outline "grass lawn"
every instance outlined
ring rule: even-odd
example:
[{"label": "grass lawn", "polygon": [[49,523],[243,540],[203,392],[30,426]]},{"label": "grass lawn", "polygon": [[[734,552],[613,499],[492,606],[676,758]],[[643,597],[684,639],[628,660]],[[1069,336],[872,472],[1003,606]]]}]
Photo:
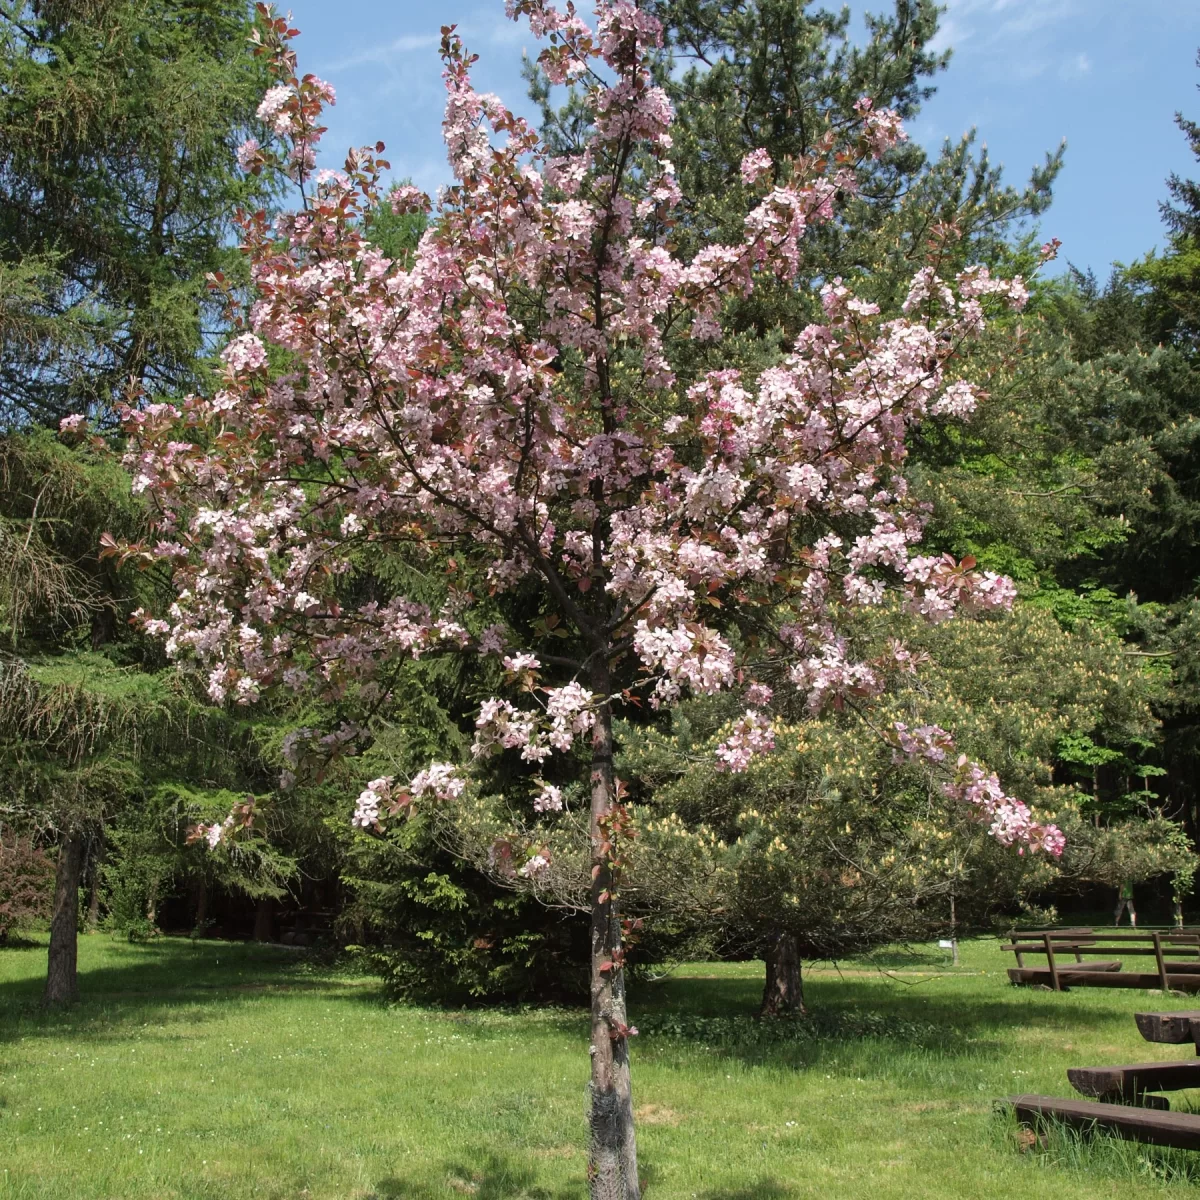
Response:
[{"label": "grass lawn", "polygon": [[[449,1011],[384,1004],[374,980],[315,966],[293,952],[251,945],[173,940],[134,946],[93,935],[80,941],[82,1003],[63,1015],[38,1011],[44,948],[0,949],[0,1199],[125,1200],[264,1197],[315,1200],[431,1200],[472,1195],[481,1200],[583,1200],[586,1026],[582,1013],[567,1010]],[[992,1114],[992,1098],[1017,1091],[1069,1095],[1065,1067],[1180,1057],[1182,1048],[1142,1043],[1130,1014],[1139,1008],[1190,1007],[1194,1000],[1136,991],[1085,989],[1059,994],[1011,988],[994,940],[965,943],[960,970],[949,970],[942,954],[884,956],[806,975],[806,994],[816,1020],[783,1037],[753,1021],[762,964],[697,965],[661,983],[636,984],[630,1008],[643,1034],[634,1042],[634,1083],[646,1198],[881,1200],[926,1197],[1078,1198],[1147,1196],[1189,1190],[1200,1176],[1187,1159],[1125,1144],[1090,1152],[1066,1141],[1040,1153],[1018,1153],[1010,1127]]]}]

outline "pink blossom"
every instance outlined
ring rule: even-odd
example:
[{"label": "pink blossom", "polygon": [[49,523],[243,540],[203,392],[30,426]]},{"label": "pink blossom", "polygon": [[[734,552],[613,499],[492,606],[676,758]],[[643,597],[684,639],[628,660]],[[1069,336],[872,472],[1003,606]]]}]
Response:
[{"label": "pink blossom", "polygon": [[561,790],[553,785],[541,782],[539,795],[534,799],[533,804],[534,811],[541,813],[562,811],[564,804],[563,794]]},{"label": "pink blossom", "polygon": [[413,212],[427,212],[430,206],[429,197],[413,185],[398,185],[389,192],[388,199],[393,212],[397,215]]},{"label": "pink blossom", "polygon": [[554,748],[564,752],[570,749],[576,737],[588,731],[595,725],[595,715],[591,708],[596,699],[593,693],[573,681],[563,687],[547,690],[546,712],[551,722],[548,738],[549,742]]},{"label": "pink blossom", "polygon": [[506,627],[502,624],[492,624],[485,628],[480,635],[478,642],[478,650],[481,655],[496,654],[501,654],[504,648]]},{"label": "pink blossom", "polygon": [[266,349],[261,339],[255,333],[245,333],[231,340],[220,355],[234,373],[259,371],[267,365]]},{"label": "pink blossom", "polygon": [[855,104],[855,111],[863,120],[864,137],[874,157],[879,158],[889,149],[898,143],[907,140],[907,134],[903,128],[901,117],[892,109],[874,109],[872,100],[868,97],[863,97]]},{"label": "pink blossom", "polygon": [[390,798],[393,781],[392,775],[373,779],[360,794],[357,800],[355,812],[352,821],[354,825],[363,828],[373,828],[378,826],[381,806]]},{"label": "pink blossom", "polygon": [[249,137],[238,146],[236,157],[239,165],[243,171],[250,171],[261,159],[261,146],[255,137]]},{"label": "pink blossom", "polygon": [[523,652],[515,655],[503,657],[502,662],[506,669],[514,674],[519,674],[526,671],[535,671],[541,667],[541,663],[534,654]]},{"label": "pink blossom", "polygon": [[935,763],[943,762],[948,751],[953,749],[953,739],[946,731],[935,725],[924,725],[911,730],[904,723],[896,722],[894,726],[896,742],[901,755],[910,759],[920,757]]},{"label": "pink blossom", "polygon": [[277,134],[286,136],[293,131],[293,112],[295,92],[285,84],[276,84],[268,90],[258,108],[256,114],[260,120],[272,127]]},{"label": "pink blossom", "polygon": [[435,762],[414,776],[410,785],[410,790],[414,799],[428,797],[445,801],[456,799],[465,791],[465,782],[458,773],[457,768],[451,763]]},{"label": "pink blossom", "polygon": [[766,753],[774,749],[774,732],[769,719],[749,708],[734,726],[723,742],[719,744],[715,752],[718,769],[738,773],[746,770],[755,755]]},{"label": "pink blossom", "polygon": [[931,407],[931,412],[937,415],[947,415],[960,419],[969,416],[976,408],[978,399],[975,387],[967,381],[957,381],[948,386],[944,393]]},{"label": "pink blossom", "polygon": [[[974,806],[981,821],[987,822],[989,834],[1003,845],[1014,845],[1047,852],[1054,856],[1061,855],[1066,840],[1056,825],[1036,822],[1028,807],[1021,801],[1006,794],[997,776],[964,755],[959,755],[950,779],[941,786],[946,797]],[[954,750],[954,739],[947,731],[935,725],[926,725],[911,729],[903,723],[895,722],[892,737],[898,761],[922,759],[936,766],[944,764],[948,754]]]},{"label": "pink blossom", "polygon": [[518,874],[530,878],[536,878],[545,872],[550,864],[549,859],[544,851],[533,855],[518,869]]},{"label": "pink blossom", "polygon": [[982,820],[990,821],[989,833],[1003,845],[1024,844],[1033,849],[1041,849],[1055,856],[1060,855],[1066,842],[1057,826],[1037,823],[1024,803],[1005,794],[995,774],[986,772],[979,764],[972,762],[964,755],[958,759],[955,778],[942,787],[946,795],[977,807]]},{"label": "pink blossom", "polygon": [[1061,240],[1057,238],[1053,238],[1040,246],[1039,253],[1042,262],[1052,261],[1057,257],[1058,251],[1062,244]]},{"label": "pink blossom", "polygon": [[752,185],[771,170],[773,163],[770,155],[765,149],[759,148],[745,155],[741,161],[740,170],[743,181],[748,185]]}]

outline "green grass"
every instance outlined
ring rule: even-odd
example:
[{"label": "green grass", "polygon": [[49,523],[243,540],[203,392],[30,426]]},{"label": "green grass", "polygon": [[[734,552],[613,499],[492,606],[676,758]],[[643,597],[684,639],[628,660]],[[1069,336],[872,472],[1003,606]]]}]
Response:
[{"label": "green grass", "polygon": [[[567,1010],[449,1011],[384,1004],[374,980],[319,967],[293,952],[251,945],[173,940],[135,946],[92,935],[81,943],[81,1003],[67,1013],[46,1014],[37,1007],[45,949],[0,949],[0,1200],[53,1197],[74,1200],[441,1198],[583,1200],[586,1034],[582,1013]],[[1021,1154],[1010,1124],[992,1114],[993,1098],[1018,1091],[1068,1095],[1065,1067],[1178,1057],[1181,1048],[1142,1043],[1130,1015],[1139,1008],[1188,1007],[1195,1001],[1151,993],[1087,989],[1061,994],[1010,988],[995,941],[965,943],[962,968],[952,972],[941,953],[887,955],[808,975],[805,992],[816,1019],[789,1033],[753,1021],[762,964],[698,965],[659,983],[636,984],[631,1010],[643,1033],[634,1043],[634,1082],[646,1198],[908,1200],[921,1197],[1134,1198],[1189,1190],[1200,1177],[1190,1158],[1104,1140],[1095,1146],[1063,1135]]]}]

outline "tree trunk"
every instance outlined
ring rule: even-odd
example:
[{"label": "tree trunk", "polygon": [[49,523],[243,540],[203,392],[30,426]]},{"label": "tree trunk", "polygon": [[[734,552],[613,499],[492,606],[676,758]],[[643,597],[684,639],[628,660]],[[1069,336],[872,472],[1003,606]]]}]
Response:
[{"label": "tree trunk", "polygon": [[768,945],[766,957],[766,978],[760,1013],[764,1017],[787,1017],[804,1015],[806,1011],[803,1001],[801,970],[797,939],[793,934],[776,932]]},{"label": "tree trunk", "polygon": [[[613,878],[612,859],[621,853],[620,845],[608,846],[617,795],[613,763],[612,712],[607,700],[597,710],[592,742],[591,801],[589,825],[593,878],[591,888],[591,950],[590,977],[591,1013],[590,1146],[589,1175],[591,1200],[640,1200],[632,1101],[619,907],[611,893],[619,882]],[[590,678],[594,691],[605,698],[613,693],[608,663],[602,659]]]},{"label": "tree trunk", "polygon": [[147,896],[146,913],[146,919],[151,929],[156,929],[157,911],[158,879],[151,880]]},{"label": "tree trunk", "polygon": [[57,861],[46,982],[43,1001],[46,1005],[67,1004],[77,999],[78,897],[84,850],[84,840],[80,833],[73,831],[66,834],[60,846]]},{"label": "tree trunk", "polygon": [[274,901],[268,897],[263,897],[259,902],[257,907],[253,937],[256,942],[271,942],[273,938]]},{"label": "tree trunk", "polygon": [[209,899],[209,894],[206,876],[201,874],[198,882],[196,912],[193,929],[196,935],[203,936],[206,927]]},{"label": "tree trunk", "polygon": [[101,869],[105,856],[105,841],[102,827],[92,844],[89,867],[87,929],[94,932],[99,927],[100,915]]}]

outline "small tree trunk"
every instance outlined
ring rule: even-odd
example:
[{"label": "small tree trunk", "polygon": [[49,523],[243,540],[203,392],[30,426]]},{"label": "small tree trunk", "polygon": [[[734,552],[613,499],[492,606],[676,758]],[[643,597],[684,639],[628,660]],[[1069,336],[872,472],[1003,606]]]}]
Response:
[{"label": "small tree trunk", "polygon": [[259,902],[257,907],[253,937],[256,942],[272,942],[273,936],[274,900],[264,896]]},{"label": "small tree trunk", "polygon": [[147,896],[146,913],[146,919],[152,930],[156,927],[158,882],[155,878],[150,884]]},{"label": "small tree trunk", "polygon": [[59,1005],[73,1002],[78,997],[77,966],[78,934],[78,896],[84,852],[84,839],[78,832],[72,831],[65,835],[58,852],[49,947],[47,976],[43,999],[45,1005]]},{"label": "small tree trunk", "polygon": [[[612,894],[616,882],[610,865],[614,849],[608,846],[605,829],[617,798],[614,770],[611,706],[605,701],[597,710],[592,742],[591,797],[589,824],[592,869],[590,990],[591,1002],[590,1156],[589,1173],[591,1200],[640,1200],[629,1061],[620,915]],[[607,662],[602,660],[592,673],[592,689],[603,698],[611,695],[611,680]]]},{"label": "small tree trunk", "polygon": [[201,874],[198,882],[196,912],[194,924],[195,934],[202,935],[207,921],[209,894],[206,876]]},{"label": "small tree trunk", "polygon": [[1184,920],[1182,902],[1177,900],[1174,903],[1174,917],[1176,928],[1183,928]]},{"label": "small tree trunk", "polygon": [[766,956],[766,978],[760,1013],[764,1017],[784,1017],[805,1015],[806,1011],[803,1000],[801,969],[797,940],[793,934],[779,932],[774,934],[768,946]]},{"label": "small tree trunk", "polygon": [[100,914],[101,869],[105,856],[105,842],[102,828],[93,843],[90,859],[88,890],[87,929],[94,932],[99,926]]}]

